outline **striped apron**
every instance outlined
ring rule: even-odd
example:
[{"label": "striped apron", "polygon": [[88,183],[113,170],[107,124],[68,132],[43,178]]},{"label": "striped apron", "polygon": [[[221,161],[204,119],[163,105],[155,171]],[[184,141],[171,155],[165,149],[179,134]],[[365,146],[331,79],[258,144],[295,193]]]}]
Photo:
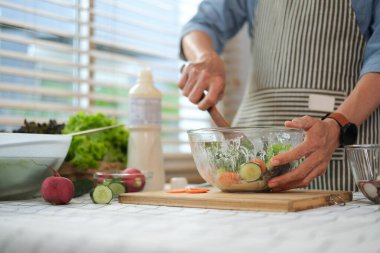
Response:
[{"label": "striped apron", "polygon": [[[301,1],[287,0],[259,0],[253,27],[253,35],[251,48],[252,58],[250,80],[242,102],[233,123],[236,126],[283,126],[284,121],[307,115],[320,118],[328,111],[336,110],[352,90],[359,78],[359,74],[362,64],[365,42],[357,24],[350,0],[305,0]],[[346,163],[344,155],[344,149],[338,148],[334,154],[327,170],[324,175],[313,180],[309,187],[313,189],[340,190],[354,190],[355,186],[352,175]],[[378,131],[380,125],[379,118],[379,107],[359,129],[358,143],[379,143],[380,138]],[[311,100],[316,97],[328,100],[331,105],[331,109],[326,109],[324,104],[312,105]]]}]

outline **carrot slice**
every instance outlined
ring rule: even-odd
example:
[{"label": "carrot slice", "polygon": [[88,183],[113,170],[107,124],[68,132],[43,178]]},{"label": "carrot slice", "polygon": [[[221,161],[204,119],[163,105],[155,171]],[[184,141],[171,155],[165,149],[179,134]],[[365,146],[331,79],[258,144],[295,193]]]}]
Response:
[{"label": "carrot slice", "polygon": [[164,191],[167,193],[189,193],[193,194],[200,193],[206,193],[210,190],[206,188],[184,188],[182,189],[171,189]]},{"label": "carrot slice", "polygon": [[208,188],[204,188],[194,187],[190,187],[186,189],[196,190],[207,191],[207,192],[211,190]]},{"label": "carrot slice", "polygon": [[186,193],[187,191],[187,189],[170,189],[165,191],[167,193]]},{"label": "carrot slice", "polygon": [[194,194],[207,193],[208,191],[209,190],[201,189],[196,189],[192,188],[194,189],[187,189],[186,193]]},{"label": "carrot slice", "polygon": [[233,172],[223,172],[219,174],[217,179],[220,185],[224,187],[228,187],[234,184],[239,184],[240,180],[240,176],[237,174]]}]

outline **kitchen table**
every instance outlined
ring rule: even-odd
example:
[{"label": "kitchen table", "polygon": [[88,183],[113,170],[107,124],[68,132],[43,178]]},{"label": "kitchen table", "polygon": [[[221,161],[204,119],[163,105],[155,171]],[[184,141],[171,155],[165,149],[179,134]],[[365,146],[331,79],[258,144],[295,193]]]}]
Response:
[{"label": "kitchen table", "polygon": [[52,252],[57,253],[94,252],[110,252],[114,253],[129,252],[187,252],[191,253],[212,252],[283,252],[316,252],[321,253],[334,252],[345,253],[349,252],[380,253],[380,216],[379,205],[372,204],[359,193],[354,193],[354,200],[341,207],[337,205],[297,212],[278,213],[272,212],[240,211],[141,205],[119,204],[116,199],[108,205],[94,205],[88,195],[73,199],[69,205],[57,206],[46,203],[41,199],[0,202],[0,253],[25,253]]}]

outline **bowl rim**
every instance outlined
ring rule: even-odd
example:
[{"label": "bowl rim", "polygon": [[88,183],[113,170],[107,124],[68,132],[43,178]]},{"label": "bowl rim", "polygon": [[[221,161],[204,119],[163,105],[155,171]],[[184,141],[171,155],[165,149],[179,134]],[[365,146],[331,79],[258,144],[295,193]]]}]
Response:
[{"label": "bowl rim", "polygon": [[38,133],[22,133],[16,132],[18,133],[14,132],[0,132],[0,135],[4,135],[5,137],[5,135],[16,136],[66,136],[69,134],[62,134],[64,133],[58,134],[54,134]]},{"label": "bowl rim", "polygon": [[355,144],[351,145],[347,145],[343,147],[347,150],[352,149],[363,149],[361,148],[367,149],[371,149],[380,148],[380,144]]},{"label": "bowl rim", "polygon": [[293,132],[304,133],[304,130],[302,129],[297,128],[281,127],[269,126],[271,127],[261,126],[255,126],[253,127],[218,127],[204,128],[187,130],[188,135],[189,134],[195,134],[205,132],[223,132],[240,131],[251,130],[255,129],[268,131],[287,132]]}]

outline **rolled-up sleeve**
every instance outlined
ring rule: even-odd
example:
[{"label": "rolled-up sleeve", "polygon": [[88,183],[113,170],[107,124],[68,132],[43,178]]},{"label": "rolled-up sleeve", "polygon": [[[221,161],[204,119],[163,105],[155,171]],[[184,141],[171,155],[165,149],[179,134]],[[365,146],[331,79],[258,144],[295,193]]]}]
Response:
[{"label": "rolled-up sleeve", "polygon": [[361,76],[367,73],[372,72],[380,72],[380,1],[376,0],[373,0],[371,20],[369,29],[371,33],[367,42],[364,54],[363,66],[360,74]]},{"label": "rolled-up sleeve", "polygon": [[[234,36],[241,28],[247,19],[247,0],[204,0],[199,6],[197,14],[184,26],[181,32],[181,40],[188,33],[192,31],[201,31],[207,33],[213,42],[213,46],[217,53],[221,53],[227,40]],[[183,53],[181,47],[181,58],[184,59]]]}]

